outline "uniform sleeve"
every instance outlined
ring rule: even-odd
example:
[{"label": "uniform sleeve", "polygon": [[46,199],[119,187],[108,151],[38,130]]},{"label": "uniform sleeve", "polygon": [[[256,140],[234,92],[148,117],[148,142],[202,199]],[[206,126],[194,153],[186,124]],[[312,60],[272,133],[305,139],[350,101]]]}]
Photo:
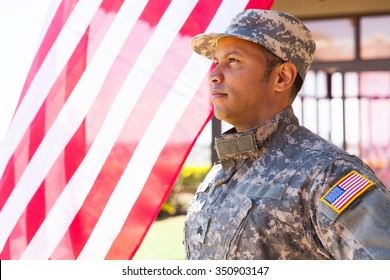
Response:
[{"label": "uniform sleeve", "polygon": [[[316,231],[321,242],[326,250],[336,259],[390,259],[390,193],[382,183],[375,176],[369,169],[361,168],[342,164],[329,169],[326,175],[319,176],[323,179],[317,181],[320,196],[315,196],[317,210],[316,215]],[[364,178],[371,182],[365,190],[364,188],[355,194],[346,192],[342,193],[349,187],[353,187],[359,190],[359,185],[364,183]],[[352,202],[347,203],[344,207],[338,208],[337,199],[343,199],[347,200],[351,195],[355,195]],[[351,173],[357,178],[351,178],[348,182],[343,185],[345,178],[349,179]],[[363,182],[359,184],[359,179]]]}]

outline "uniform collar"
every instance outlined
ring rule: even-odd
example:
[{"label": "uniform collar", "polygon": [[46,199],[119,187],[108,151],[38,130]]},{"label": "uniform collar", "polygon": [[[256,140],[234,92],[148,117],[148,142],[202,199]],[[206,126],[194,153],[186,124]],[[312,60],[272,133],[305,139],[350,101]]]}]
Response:
[{"label": "uniform collar", "polygon": [[242,159],[253,156],[258,156],[261,152],[261,148],[266,140],[268,140],[276,131],[280,131],[282,133],[290,133],[298,128],[299,124],[297,119],[294,114],[292,107],[288,107],[268,120],[266,122],[255,128],[244,132],[239,132],[234,128],[230,129],[220,136],[215,138],[215,147],[220,161],[232,159]]}]

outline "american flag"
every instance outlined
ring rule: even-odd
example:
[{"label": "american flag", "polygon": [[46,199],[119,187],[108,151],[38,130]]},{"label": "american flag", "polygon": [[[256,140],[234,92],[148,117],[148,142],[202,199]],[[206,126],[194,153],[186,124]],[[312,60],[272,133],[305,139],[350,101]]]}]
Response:
[{"label": "american flag", "polygon": [[338,182],[326,193],[322,199],[324,202],[337,212],[340,213],[349,205],[361,194],[367,189],[373,185],[374,183],[355,171],[352,171],[346,176]]},{"label": "american flag", "polygon": [[52,0],[41,42],[22,90],[20,99],[0,151],[0,259],[128,259],[132,258],[169,193],[182,165],[200,133],[213,113],[209,100],[206,76],[211,63],[192,52],[188,42],[195,34],[224,30],[234,15],[246,8],[271,8],[272,0],[136,0]]}]

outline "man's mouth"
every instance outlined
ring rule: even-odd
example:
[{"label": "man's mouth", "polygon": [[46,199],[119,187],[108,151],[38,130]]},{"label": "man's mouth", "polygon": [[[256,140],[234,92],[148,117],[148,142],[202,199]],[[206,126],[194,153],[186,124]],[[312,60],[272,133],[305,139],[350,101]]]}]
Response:
[{"label": "man's mouth", "polygon": [[211,92],[211,96],[214,100],[214,98],[220,98],[228,96],[226,95],[228,94],[218,91],[214,90]]}]

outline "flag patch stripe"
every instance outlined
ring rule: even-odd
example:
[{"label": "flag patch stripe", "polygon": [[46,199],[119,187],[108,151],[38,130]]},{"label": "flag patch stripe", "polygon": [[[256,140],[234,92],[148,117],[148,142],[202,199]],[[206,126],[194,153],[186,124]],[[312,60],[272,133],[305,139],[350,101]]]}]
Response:
[{"label": "flag patch stripe", "polygon": [[340,213],[346,209],[348,205],[349,205],[359,196],[366,190],[374,184],[373,182],[362,175],[355,171],[353,171],[336,183],[320,200],[326,204],[338,213]]}]

